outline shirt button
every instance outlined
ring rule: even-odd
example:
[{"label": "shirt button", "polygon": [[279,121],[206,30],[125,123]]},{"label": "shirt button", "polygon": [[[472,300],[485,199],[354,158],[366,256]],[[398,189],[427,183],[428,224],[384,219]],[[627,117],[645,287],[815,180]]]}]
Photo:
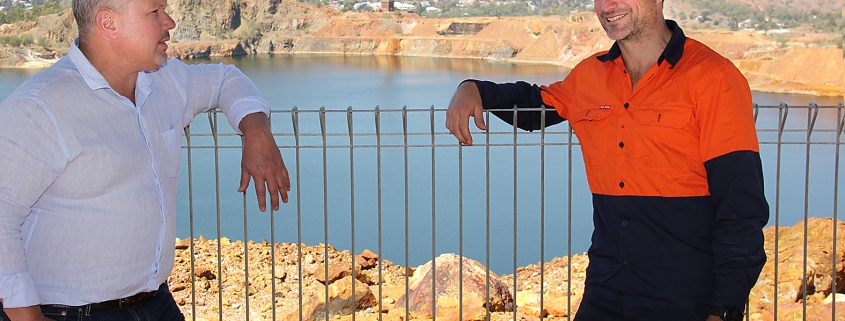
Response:
[{"label": "shirt button", "polygon": [[624,188],[624,182],[620,182],[619,184],[620,188]]},{"label": "shirt button", "polygon": [[629,225],[628,224],[628,222],[626,221],[622,221],[622,225],[625,226]]},{"label": "shirt button", "polygon": [[630,264],[629,263],[628,260],[623,260],[623,264],[626,265]]},{"label": "shirt button", "polygon": [[624,107],[626,110],[629,106],[629,104],[627,103],[626,104],[625,102]]},{"label": "shirt button", "polygon": [[619,145],[620,148],[624,148],[624,142],[620,142]]}]

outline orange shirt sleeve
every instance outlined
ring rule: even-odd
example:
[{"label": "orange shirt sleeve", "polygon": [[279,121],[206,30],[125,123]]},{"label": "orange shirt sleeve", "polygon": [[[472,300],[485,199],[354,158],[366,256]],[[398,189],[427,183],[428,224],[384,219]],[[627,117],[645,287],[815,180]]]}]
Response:
[{"label": "orange shirt sleeve", "polygon": [[737,68],[727,60],[721,60],[713,70],[706,75],[704,81],[699,82],[695,91],[697,103],[695,118],[700,131],[700,154],[703,162],[735,151],[746,150],[759,152],[759,147],[753,114],[753,102],[750,89],[747,81]]}]

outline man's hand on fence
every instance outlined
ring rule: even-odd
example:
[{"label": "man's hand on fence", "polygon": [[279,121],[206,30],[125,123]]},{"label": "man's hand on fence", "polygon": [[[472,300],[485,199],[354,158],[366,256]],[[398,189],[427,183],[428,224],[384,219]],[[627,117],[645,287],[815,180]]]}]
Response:
[{"label": "man's hand on fence", "polygon": [[239,192],[246,192],[251,176],[254,181],[259,208],[262,212],[266,211],[266,195],[269,191],[272,208],[279,211],[279,195],[284,203],[288,203],[288,191],[290,191],[290,184],[289,175],[278,147],[267,123],[267,116],[263,113],[254,113],[242,118],[239,127],[244,135],[244,146],[242,158],[242,171]]},{"label": "man's hand on fence", "polygon": [[469,117],[474,117],[476,126],[482,130],[488,130],[484,121],[482,103],[481,98],[476,85],[473,81],[466,81],[459,86],[451,100],[450,104],[446,113],[446,127],[458,140],[462,145],[472,145],[472,140],[469,128]]}]

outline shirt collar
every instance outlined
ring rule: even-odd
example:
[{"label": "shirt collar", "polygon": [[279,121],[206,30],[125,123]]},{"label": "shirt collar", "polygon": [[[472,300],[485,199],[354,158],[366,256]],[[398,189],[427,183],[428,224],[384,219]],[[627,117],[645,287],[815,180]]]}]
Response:
[{"label": "shirt collar", "polygon": [[[672,35],[663,52],[658,59],[657,63],[660,65],[664,60],[670,63],[672,69],[682,56],[686,37],[682,30],[674,20],[665,20],[667,26],[672,33]],[[598,55],[596,58],[601,61],[604,62],[612,61],[621,56],[621,49],[617,40],[606,54]]]},{"label": "shirt collar", "polygon": [[[69,49],[68,56],[76,67],[83,79],[92,90],[103,89],[111,89],[110,85],[96,68],[92,65],[79,48],[79,38],[77,37],[72,43]],[[143,105],[143,101],[148,97],[151,92],[152,79],[146,72],[139,72],[136,82],[136,100],[137,106]]]},{"label": "shirt collar", "polygon": [[90,62],[81,51],[79,48],[79,38],[77,37],[72,43],[69,49],[68,55],[71,60],[79,72],[84,80],[92,90],[107,88],[111,87],[102,75]]}]

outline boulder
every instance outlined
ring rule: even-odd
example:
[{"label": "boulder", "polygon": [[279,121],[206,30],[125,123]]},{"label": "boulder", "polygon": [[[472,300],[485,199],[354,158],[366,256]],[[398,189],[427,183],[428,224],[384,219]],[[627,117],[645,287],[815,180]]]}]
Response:
[{"label": "boulder", "polygon": [[[328,285],[328,303],[326,300],[326,294],[325,287],[321,288],[317,293],[303,300],[302,313],[303,311],[302,320],[307,321],[326,320],[336,316],[349,315],[353,314],[356,310],[370,308],[377,304],[376,299],[369,287],[365,284],[357,280],[354,280],[355,297],[352,296],[353,279],[349,276]],[[298,320],[297,311],[288,316],[285,320]]]},{"label": "boulder", "polygon": [[[452,254],[443,254],[434,260],[436,265],[429,262],[417,268],[413,276],[409,281],[408,298],[403,294],[393,308],[404,309],[407,303],[409,312],[421,314],[434,314],[438,319],[451,320],[482,320],[486,318],[488,309],[492,312],[511,311],[513,307],[513,298],[506,285],[494,273],[489,271],[479,262]],[[486,283],[488,272],[490,281],[489,298]]]}]

